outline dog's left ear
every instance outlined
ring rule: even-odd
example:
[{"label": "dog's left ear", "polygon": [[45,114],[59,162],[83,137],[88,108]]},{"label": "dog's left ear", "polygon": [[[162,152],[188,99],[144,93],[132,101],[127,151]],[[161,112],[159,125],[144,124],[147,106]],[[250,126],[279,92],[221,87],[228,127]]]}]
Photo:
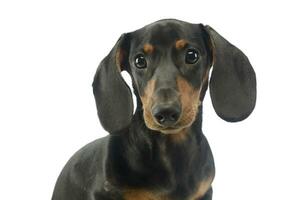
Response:
[{"label": "dog's left ear", "polygon": [[100,64],[95,75],[93,83],[93,92],[95,97],[98,114],[101,123],[105,130],[111,133],[122,129],[128,126],[131,120],[133,113],[133,103],[131,91],[121,75],[121,71],[127,69],[129,63],[128,58],[130,43],[129,34],[123,34],[110,52],[103,60]]},{"label": "dog's left ear", "polygon": [[255,107],[256,97],[256,75],[248,59],[243,52],[229,42],[209,26],[205,26],[205,29],[209,36],[213,59],[213,68],[210,83],[210,93],[213,106],[218,116],[227,121],[231,122],[235,122],[243,120],[248,117]]}]

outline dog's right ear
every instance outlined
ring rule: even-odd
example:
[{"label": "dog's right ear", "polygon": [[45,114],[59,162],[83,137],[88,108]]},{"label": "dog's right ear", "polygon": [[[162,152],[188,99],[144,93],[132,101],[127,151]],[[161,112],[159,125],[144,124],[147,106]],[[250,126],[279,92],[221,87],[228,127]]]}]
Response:
[{"label": "dog's right ear", "polygon": [[93,83],[93,91],[95,98],[97,109],[98,115],[101,123],[104,129],[110,133],[120,130],[128,126],[131,121],[133,113],[133,103],[131,91],[121,75],[121,71],[126,69],[129,64],[128,59],[129,50],[130,46],[130,41],[129,34],[123,34],[117,42],[111,51],[101,62],[96,72]]}]

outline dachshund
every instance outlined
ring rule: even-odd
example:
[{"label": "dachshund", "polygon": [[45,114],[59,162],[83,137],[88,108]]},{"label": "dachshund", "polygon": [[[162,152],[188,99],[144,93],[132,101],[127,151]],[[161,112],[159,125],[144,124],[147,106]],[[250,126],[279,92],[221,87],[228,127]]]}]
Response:
[{"label": "dachshund", "polygon": [[[208,143],[202,132],[202,103],[209,84],[211,100],[215,111],[219,117],[228,122],[235,122],[243,120],[249,116],[255,107],[256,97],[256,75],[248,59],[244,53],[225,39],[210,26],[201,24],[193,24],[173,19],[166,19],[155,22],[133,32],[122,34],[111,51],[100,64],[96,72],[93,83],[93,91],[100,121],[104,129],[109,132],[108,136],[96,140],[88,144],[78,151],[68,162],[62,171],[58,179],[53,193],[52,200],[212,200],[212,184],[215,174],[215,167],[212,153]],[[125,70],[131,76],[133,91],[136,97],[137,106],[134,113],[132,94],[120,73]]]}]

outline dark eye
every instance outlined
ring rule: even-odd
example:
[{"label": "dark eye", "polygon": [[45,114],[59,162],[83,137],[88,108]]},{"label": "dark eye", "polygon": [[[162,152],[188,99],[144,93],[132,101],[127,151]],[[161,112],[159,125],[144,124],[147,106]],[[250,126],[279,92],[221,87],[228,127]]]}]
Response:
[{"label": "dark eye", "polygon": [[147,67],[147,63],[145,58],[144,55],[140,54],[138,54],[135,58],[135,63],[136,67],[142,69]]},{"label": "dark eye", "polygon": [[187,50],[185,57],[185,62],[188,64],[193,64],[197,62],[199,58],[198,52],[197,51],[193,49],[188,49],[190,50]]}]

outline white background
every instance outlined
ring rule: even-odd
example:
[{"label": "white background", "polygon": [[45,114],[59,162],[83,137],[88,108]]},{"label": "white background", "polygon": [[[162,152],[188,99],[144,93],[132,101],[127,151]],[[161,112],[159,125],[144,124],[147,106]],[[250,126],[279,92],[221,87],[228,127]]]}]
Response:
[{"label": "white background", "polygon": [[255,111],[248,119],[240,123],[227,123],[217,117],[212,107],[208,93],[204,103],[204,118],[203,129],[212,148],[216,164],[216,177],[214,183],[214,200],[224,199],[233,200],[267,199],[271,200],[288,199],[296,200],[297,164],[296,98],[297,74],[296,56],[297,32],[296,22],[297,16],[294,1],[197,1],[111,1],[32,1],[10,1],[0,1],[0,185],[0,199],[28,199],[33,200],[50,199],[55,182],[63,166],[73,153],[87,143],[107,134],[99,124],[91,86],[93,76],[100,61],[110,50],[122,33],[132,31],[154,21],[164,18],[175,18],[195,23],[209,24],[248,56],[257,74],[258,86],[258,97]]}]

